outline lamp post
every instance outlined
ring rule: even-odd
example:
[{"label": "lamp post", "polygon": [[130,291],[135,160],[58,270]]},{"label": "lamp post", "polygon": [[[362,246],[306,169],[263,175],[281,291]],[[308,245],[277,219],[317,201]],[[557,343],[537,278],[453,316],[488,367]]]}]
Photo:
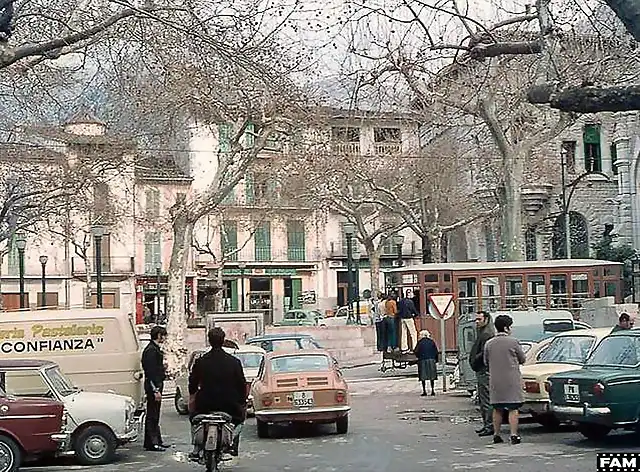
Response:
[{"label": "lamp post", "polygon": [[347,262],[348,282],[348,286],[347,290],[348,294],[347,298],[348,314],[348,320],[353,320],[353,293],[354,289],[353,270],[353,239],[355,232],[355,225],[350,222],[346,222],[343,226],[347,244]]},{"label": "lamp post", "polygon": [[393,245],[396,247],[398,260],[398,265],[400,268],[403,264],[402,253],[402,248],[404,241],[404,237],[405,236],[397,234],[399,235],[394,235],[392,239]]},{"label": "lamp post", "polygon": [[360,249],[358,243],[353,247],[352,252],[354,263],[355,272],[354,295],[356,303],[356,322],[359,326],[361,324],[360,303],[359,278],[359,265],[361,254]]},{"label": "lamp post", "polygon": [[239,261],[238,266],[241,272],[240,284],[241,286],[241,312],[245,312],[245,298],[244,277],[244,273],[246,266],[246,262],[240,262]]},{"label": "lamp post", "polygon": [[24,233],[20,232],[21,233],[16,234],[15,244],[18,251],[19,257],[19,285],[20,307],[22,309],[26,308],[25,297],[25,272],[24,257],[26,245],[26,237]]},{"label": "lamp post", "polygon": [[637,279],[640,275],[640,258],[637,257],[632,260],[632,289],[633,303],[637,303],[638,301],[636,293],[637,293]]},{"label": "lamp post", "polygon": [[159,323],[160,315],[161,293],[161,266],[159,263],[156,267],[156,305],[157,303],[156,312],[156,323]]},{"label": "lamp post", "polygon": [[102,237],[105,235],[106,231],[105,227],[101,225],[95,225],[92,227],[92,231],[94,238],[95,249],[94,251],[96,271],[96,283],[97,291],[96,296],[98,308],[103,308],[102,277],[102,268],[101,264],[102,258]]},{"label": "lamp post", "polygon": [[41,307],[47,307],[46,298],[46,265],[48,261],[48,256],[44,255],[40,255],[39,259],[41,266],[41,290],[42,292]]}]

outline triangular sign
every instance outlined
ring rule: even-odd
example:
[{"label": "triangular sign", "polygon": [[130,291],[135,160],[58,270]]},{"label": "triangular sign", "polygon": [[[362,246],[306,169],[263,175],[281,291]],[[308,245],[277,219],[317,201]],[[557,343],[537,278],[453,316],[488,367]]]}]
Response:
[{"label": "triangular sign", "polygon": [[441,317],[445,315],[453,299],[453,294],[430,294],[429,298],[433,305],[436,310]]}]

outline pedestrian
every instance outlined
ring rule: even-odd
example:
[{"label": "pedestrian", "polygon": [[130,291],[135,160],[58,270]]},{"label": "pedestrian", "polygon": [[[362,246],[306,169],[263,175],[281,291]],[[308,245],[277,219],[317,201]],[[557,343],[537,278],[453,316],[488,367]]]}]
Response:
[{"label": "pedestrian", "polygon": [[417,330],[415,324],[415,319],[419,314],[413,301],[413,290],[407,290],[404,297],[399,300],[397,305],[398,311],[398,315],[400,322],[401,331],[400,336],[400,348],[402,352],[413,351],[418,340],[417,337]]},{"label": "pedestrian", "polygon": [[489,393],[489,374],[484,361],[484,347],[487,341],[494,337],[495,333],[490,314],[484,311],[476,313],[475,321],[476,323],[476,339],[470,350],[469,357],[470,366],[476,375],[477,385],[477,396],[483,423],[482,427],[476,431],[481,437],[486,436],[490,436],[494,434],[492,423],[491,411]]},{"label": "pedestrian", "polygon": [[388,344],[387,351],[390,352],[399,350],[398,335],[399,331],[397,323],[397,302],[396,304],[397,293],[393,292],[387,296],[385,303],[385,311],[386,315],[385,319]]},{"label": "pedestrian", "polygon": [[628,330],[632,328],[634,323],[633,323],[629,314],[625,312],[623,312],[619,317],[619,321],[617,325],[612,329],[612,333],[615,332],[622,330]]},{"label": "pedestrian", "polygon": [[485,344],[484,351],[485,363],[488,367],[490,379],[490,397],[493,413],[494,444],[503,442],[500,432],[504,412],[507,411],[510,431],[510,439],[512,444],[520,444],[521,439],[518,433],[518,413],[524,402],[520,366],[524,364],[526,360],[525,354],[518,340],[510,334],[514,319],[507,315],[498,315],[494,323],[497,334]]},{"label": "pedestrian", "polygon": [[435,396],[435,382],[437,378],[437,363],[439,359],[439,352],[436,344],[433,340],[431,334],[428,330],[422,330],[419,334],[420,339],[415,348],[414,352],[418,360],[418,374],[422,387],[422,392],[421,396],[427,396],[426,387],[426,381],[430,381],[431,392],[431,396]]},{"label": "pedestrian", "polygon": [[144,350],[141,359],[142,367],[144,374],[144,389],[146,396],[146,412],[144,438],[144,448],[148,451],[152,451],[161,452],[170,447],[170,445],[163,443],[159,424],[162,398],[163,385],[166,375],[166,367],[164,363],[164,356],[160,345],[165,341],[167,334],[166,328],[159,326],[155,326],[151,329],[150,336],[151,340]]}]

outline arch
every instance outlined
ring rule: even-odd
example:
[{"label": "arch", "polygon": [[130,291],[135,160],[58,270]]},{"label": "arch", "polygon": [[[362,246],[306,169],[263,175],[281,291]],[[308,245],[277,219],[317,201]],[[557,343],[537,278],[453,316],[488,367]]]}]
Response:
[{"label": "arch", "polygon": [[[571,211],[569,214],[570,230],[571,259],[589,258],[590,252],[588,225],[586,218],[580,213]],[[567,258],[565,230],[563,215],[560,215],[555,221],[553,230],[552,247],[553,258],[558,259]]]}]

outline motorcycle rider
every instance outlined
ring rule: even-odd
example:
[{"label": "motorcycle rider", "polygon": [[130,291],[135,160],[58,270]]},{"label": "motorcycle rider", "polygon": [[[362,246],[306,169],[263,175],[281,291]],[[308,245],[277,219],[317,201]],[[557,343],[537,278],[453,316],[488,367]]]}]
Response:
[{"label": "motorcycle rider", "polygon": [[[214,327],[208,331],[208,338],[211,349],[196,360],[192,367],[189,378],[189,404],[190,420],[192,424],[192,436],[194,432],[193,420],[197,415],[218,412],[228,413],[232,418],[232,423],[235,427],[235,431],[233,443],[229,452],[232,456],[237,457],[239,444],[241,426],[244,422],[246,415],[247,385],[242,366],[240,360],[224,351],[225,332],[220,327]],[[198,459],[198,448],[194,444],[194,449],[189,456],[193,461]]]}]

